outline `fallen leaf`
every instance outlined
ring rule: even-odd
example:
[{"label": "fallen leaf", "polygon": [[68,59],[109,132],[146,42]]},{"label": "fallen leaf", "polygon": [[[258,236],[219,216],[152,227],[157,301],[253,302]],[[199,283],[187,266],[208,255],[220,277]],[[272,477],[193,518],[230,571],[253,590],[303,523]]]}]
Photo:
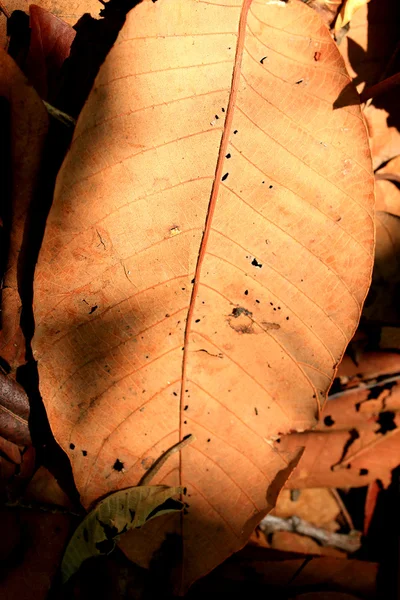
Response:
[{"label": "fallen leaf", "polygon": [[[78,20],[86,13],[90,13],[94,17],[98,17],[100,11],[103,7],[98,0],[36,0],[35,5],[47,11],[70,25],[75,25]],[[31,3],[30,0],[1,0],[10,14],[16,10],[24,11],[28,14]],[[2,14],[0,14],[0,24],[4,26],[0,29],[0,44],[2,48],[6,48],[7,42],[6,29],[4,25],[6,20]]]},{"label": "fallen leaf", "polygon": [[34,502],[43,505],[45,504],[55,506],[63,507],[70,510],[72,506],[71,502],[66,494],[61,488],[54,476],[42,465],[36,472],[29,483],[24,493],[23,500],[25,502]]},{"label": "fallen leaf", "polygon": [[363,318],[384,325],[397,325],[400,321],[400,217],[384,212],[376,212],[376,239],[374,267],[371,286],[363,310]]},{"label": "fallen leaf", "polygon": [[324,527],[339,516],[340,510],[336,500],[328,488],[316,488],[299,490],[297,494],[293,495],[293,491],[285,488],[280,493],[278,497],[276,507],[273,509],[272,514],[285,519],[292,516],[298,517],[320,527]]},{"label": "fallen leaf", "polygon": [[[85,506],[113,489],[135,485],[158,455],[192,431],[197,439],[182,455],[173,457],[157,474],[156,483],[187,486],[189,509],[182,521],[170,516],[124,536],[120,546],[131,559],[146,566],[169,528],[184,537],[184,588],[244,545],[259,520],[270,508],[297,459],[275,451],[272,441],[281,432],[308,428],[313,423],[342,354],[355,329],[370,278],[373,248],[373,183],[367,139],[355,92],[353,106],[333,110],[334,101],[350,82],[336,47],[317,14],[298,2],[280,5],[245,2],[230,6],[191,1],[144,0],[132,12],[100,71],[94,88],[80,116],[71,149],[60,173],[36,274],[34,351],[40,368],[40,387],[54,435],[71,459],[75,481]],[[263,321],[281,326],[266,331]]]},{"label": "fallen leaf", "polygon": [[23,388],[10,377],[5,376],[0,371],[0,434],[5,438],[11,442],[22,445],[27,445],[31,443],[28,421],[30,411],[28,398]]},{"label": "fallen leaf", "polygon": [[[397,51],[399,40],[400,5],[392,0],[378,0],[363,6],[354,14],[348,34],[344,38],[339,47],[355,85],[360,93],[366,88],[370,87],[394,73],[398,72],[400,57]],[[396,89],[387,94],[379,96],[366,106],[364,112],[369,133],[374,168],[377,168],[386,161],[400,154],[400,127],[398,107],[400,90]]]},{"label": "fallen leaf", "polygon": [[344,0],[340,11],[337,19],[335,23],[335,31],[340,31],[340,29],[344,27],[352,20],[354,13],[369,2],[371,0]]},{"label": "fallen leaf", "polygon": [[110,553],[121,535],[133,528],[139,528],[155,517],[172,512],[180,511],[183,507],[182,503],[173,499],[173,497],[182,493],[182,488],[169,488],[165,486],[139,486],[113,493],[104,499],[88,514],[75,531],[68,545],[61,566],[62,578],[65,583],[79,568],[83,561],[91,557]]},{"label": "fallen leaf", "polygon": [[396,216],[400,217],[400,187],[399,183],[400,179],[400,155],[387,163],[376,172],[376,180],[375,184],[376,188],[376,210],[390,213]]},{"label": "fallen leaf", "polygon": [[[4,509],[0,510],[0,522],[2,530],[6,532],[15,541],[9,548],[9,555],[5,558],[6,572],[3,572],[0,582],[0,595],[3,600],[33,600],[46,600],[49,596],[50,589],[58,570],[64,547],[71,528],[72,519],[69,515],[48,513],[37,511],[19,509],[17,519],[13,520],[14,509]],[[5,524],[10,522],[14,525],[9,533]]]},{"label": "fallen leaf", "polygon": [[[195,598],[205,598],[208,590],[212,593],[220,589],[223,594],[229,580],[233,581],[236,585],[243,581],[247,587],[250,582],[250,576],[254,577],[259,583],[268,586],[276,586],[281,594],[283,589],[289,597],[293,597],[293,589],[298,593],[312,589],[329,589],[356,594],[365,599],[375,600],[377,596],[376,581],[378,570],[378,564],[354,559],[350,560],[341,558],[325,557],[306,557],[290,553],[278,552],[271,549],[248,546],[233,556],[210,575],[197,583],[194,589],[199,591]],[[277,592],[273,596],[274,588],[272,588],[272,597],[278,597]],[[218,587],[218,581],[222,581],[222,586]]]},{"label": "fallen leaf", "polygon": [[343,0],[302,0],[311,8],[315,10],[319,14],[326,25],[330,27],[333,22],[336,18],[339,10],[342,6]]},{"label": "fallen leaf", "polygon": [[40,165],[40,160],[48,123],[46,110],[36,93],[12,59],[4,50],[0,49],[0,96],[5,101],[0,104],[0,119],[5,126],[3,131],[5,136],[9,135],[9,166],[10,180],[5,182],[4,205],[3,209],[10,217],[4,225],[7,231],[11,231],[9,240],[7,264],[3,278],[1,294],[1,308],[0,355],[9,365],[13,372],[24,361],[25,341],[20,327],[21,305],[19,285],[24,254],[23,241],[26,228],[26,217],[32,198]]},{"label": "fallen leaf", "polygon": [[[327,402],[316,430],[304,433],[280,437],[279,448],[283,452],[288,451],[290,456],[299,446],[305,448],[302,458],[286,484],[288,488],[334,487],[339,488],[365,486],[378,478],[385,487],[391,482],[391,470],[398,466],[400,452],[399,415],[391,411],[386,405],[390,401],[391,387],[388,395],[382,390],[383,400],[375,403],[376,389],[355,392]],[[398,407],[400,396],[400,386],[393,385]]]},{"label": "fallen leaf", "polygon": [[36,5],[29,5],[31,35],[29,50],[24,71],[40,96],[51,103],[57,95],[61,68],[64,62],[69,56],[71,46],[77,32],[71,26],[48,11]]}]

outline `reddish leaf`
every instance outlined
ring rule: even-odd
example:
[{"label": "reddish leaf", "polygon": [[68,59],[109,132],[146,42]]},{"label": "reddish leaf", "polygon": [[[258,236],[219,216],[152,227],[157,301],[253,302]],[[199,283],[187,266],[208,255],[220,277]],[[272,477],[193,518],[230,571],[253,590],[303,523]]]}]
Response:
[{"label": "reddish leaf", "polygon": [[36,93],[14,62],[4,51],[0,49],[0,97],[4,97],[9,103],[9,115],[4,115],[11,124],[10,138],[11,188],[11,196],[3,199],[6,211],[10,211],[10,244],[6,271],[4,277],[1,302],[2,326],[0,333],[0,355],[14,369],[24,361],[25,346],[20,324],[21,303],[18,286],[23,254],[22,244],[26,225],[26,216],[33,194],[39,169],[41,154],[48,123],[46,110]]},{"label": "reddish leaf", "polygon": [[102,68],[77,125],[72,146],[59,177],[37,271],[35,299],[36,323],[35,350],[40,366],[40,387],[55,436],[71,458],[75,480],[85,505],[112,489],[136,484],[157,456],[191,432],[197,440],[162,468],[153,482],[187,486],[189,509],[183,520],[164,519],[123,537],[123,551],[145,565],[170,528],[184,537],[184,588],[243,546],[262,515],[269,510],[293,465],[271,443],[280,432],[310,427],[330,384],[340,358],[355,329],[370,278],[373,247],[373,187],[368,144],[355,93],[350,90],[353,106],[335,110],[332,105],[349,82],[336,46],[316,13],[297,1],[280,6],[248,1],[224,4],[182,0],[144,0],[129,14],[124,28]]},{"label": "reddish leaf", "polygon": [[75,30],[68,24],[37,5],[31,5],[29,9],[30,17],[31,37],[29,51],[25,67],[25,73],[41,97],[51,103],[58,90],[60,71],[64,62],[69,55],[71,46],[76,34]]}]

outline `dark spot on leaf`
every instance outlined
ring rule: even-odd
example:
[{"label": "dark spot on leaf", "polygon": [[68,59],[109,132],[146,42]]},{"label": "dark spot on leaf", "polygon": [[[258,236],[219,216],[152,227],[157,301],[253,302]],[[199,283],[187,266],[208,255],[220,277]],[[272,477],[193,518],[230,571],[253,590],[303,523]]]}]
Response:
[{"label": "dark spot on leaf", "polygon": [[82,450],[82,454],[84,457],[87,456],[87,451],[86,450]]},{"label": "dark spot on leaf", "polygon": [[234,130],[233,133],[234,134],[236,135],[238,132],[238,130]]},{"label": "dark spot on leaf", "polygon": [[368,475],[369,471],[369,470],[365,468],[361,468],[359,471],[359,475],[362,476]]},{"label": "dark spot on leaf", "polygon": [[295,82],[297,86],[298,85],[301,84],[304,80],[305,79],[301,79]]},{"label": "dark spot on leaf", "polygon": [[230,173],[225,173],[222,178],[221,181],[224,181],[228,178],[229,174]]},{"label": "dark spot on leaf", "polygon": [[351,469],[351,463],[349,463],[348,465],[347,463],[346,469]]},{"label": "dark spot on leaf", "polygon": [[289,320],[289,316],[288,317],[287,315],[286,320]]},{"label": "dark spot on leaf", "polygon": [[247,309],[243,307],[235,307],[232,311],[232,313],[231,313],[233,317],[237,318],[241,315],[246,315],[244,316],[252,317],[252,312]]},{"label": "dark spot on leaf", "polygon": [[254,266],[258,268],[262,268],[262,263],[259,263],[256,258],[254,258],[251,263]]},{"label": "dark spot on leaf", "polygon": [[179,395],[175,392],[173,392],[173,395],[175,396]]},{"label": "dark spot on leaf", "polygon": [[321,52],[317,51],[314,54],[314,59],[317,63],[320,60],[321,56]]},{"label": "dark spot on leaf", "polygon": [[122,471],[124,467],[124,463],[122,462],[117,458],[113,466],[113,469],[117,471],[117,472],[121,472]]},{"label": "dark spot on leaf", "polygon": [[195,279],[194,277],[191,281],[191,284],[194,284],[195,283]]},{"label": "dark spot on leaf", "polygon": [[394,421],[395,413],[388,411],[384,411],[379,414],[377,421],[380,427],[375,433],[384,434],[395,429],[397,427]]},{"label": "dark spot on leaf", "polygon": [[259,303],[261,302],[257,299],[256,298],[256,303],[260,304]]},{"label": "dark spot on leaf", "polygon": [[195,322],[195,323],[199,323],[200,321],[200,319],[196,319]]},{"label": "dark spot on leaf", "polygon": [[221,108],[221,110],[224,114],[225,111],[225,108]]},{"label": "dark spot on leaf", "polygon": [[74,450],[75,448],[75,444],[71,443],[70,444],[69,446],[71,450]]},{"label": "dark spot on leaf", "polygon": [[255,414],[257,417],[258,415],[258,411],[257,407],[254,408]]},{"label": "dark spot on leaf", "polygon": [[280,443],[281,441],[280,437],[279,439],[278,437],[276,440],[276,443]]},{"label": "dark spot on leaf", "polygon": [[249,292],[247,291],[249,290],[245,290],[244,292],[244,296],[245,294],[247,296]]},{"label": "dark spot on leaf", "polygon": [[264,60],[268,57],[266,56],[264,56],[264,57],[260,59],[260,63],[263,64]]},{"label": "dark spot on leaf", "polygon": [[135,517],[135,511],[133,509],[129,508],[129,512],[131,517],[131,523],[132,523]]},{"label": "dark spot on leaf", "polygon": [[89,312],[89,315],[93,314],[97,309],[98,307],[98,305],[96,305],[92,307],[91,308]]},{"label": "dark spot on leaf", "polygon": [[190,406],[186,405],[184,407],[184,411],[186,411],[189,407]]},{"label": "dark spot on leaf", "polygon": [[219,119],[219,117],[216,113],[215,118],[215,119]]},{"label": "dark spot on leaf", "polygon": [[226,156],[227,159],[231,158],[231,154],[229,152]]},{"label": "dark spot on leaf", "polygon": [[269,189],[273,189],[273,185],[269,185]]},{"label": "dark spot on leaf", "polygon": [[334,425],[335,422],[330,415],[327,415],[324,419],[324,424],[329,427],[333,425]]}]

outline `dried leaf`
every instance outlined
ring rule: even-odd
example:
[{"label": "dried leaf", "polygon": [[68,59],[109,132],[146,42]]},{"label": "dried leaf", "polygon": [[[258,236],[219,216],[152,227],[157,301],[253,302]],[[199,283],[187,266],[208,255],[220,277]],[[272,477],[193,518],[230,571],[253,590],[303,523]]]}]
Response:
[{"label": "dried leaf", "polygon": [[324,527],[338,517],[340,509],[334,497],[328,488],[316,488],[299,490],[299,493],[293,496],[293,490],[284,488],[281,492],[278,498],[276,507],[273,509],[272,514],[285,519],[294,516],[298,517],[320,527]]},{"label": "dried leaf", "polygon": [[19,284],[24,253],[23,242],[26,225],[26,216],[32,199],[40,164],[41,155],[48,124],[47,113],[41,101],[13,60],[4,50],[0,49],[0,96],[8,102],[1,105],[1,117],[7,125],[4,129],[5,135],[9,126],[10,146],[10,182],[5,182],[4,209],[9,217],[5,226],[11,231],[10,236],[7,264],[2,287],[1,306],[0,355],[14,369],[24,362],[25,344],[20,326],[21,302],[19,291]]},{"label": "dried leaf", "polygon": [[400,217],[384,212],[376,212],[376,240],[374,268],[371,287],[363,309],[363,315],[367,320],[382,324],[395,325],[400,324]]},{"label": "dried leaf", "polygon": [[24,71],[40,96],[50,102],[54,99],[58,90],[61,66],[69,55],[71,46],[77,32],[70,25],[58,18],[48,11],[36,5],[29,6],[31,35],[29,50]]},{"label": "dried leaf", "polygon": [[139,486],[116,492],[103,499],[85,518],[75,531],[66,549],[61,568],[63,581],[67,581],[79,568],[83,561],[90,557],[109,553],[114,547],[120,535],[133,528],[138,528],[144,525],[148,521],[156,517],[173,512],[180,511],[183,507],[182,503],[171,498],[183,492],[182,487],[169,488],[165,486]]},{"label": "dried leaf", "polygon": [[[190,0],[145,0],[133,10],[100,71],[93,90],[79,119],[71,149],[60,173],[35,279],[35,355],[39,362],[41,391],[55,436],[70,457],[77,486],[85,505],[114,488],[136,484],[157,455],[192,431],[197,439],[180,458],[176,455],[157,475],[157,483],[187,486],[190,507],[184,520],[172,518],[124,536],[121,545],[129,557],[145,566],[169,528],[184,537],[184,588],[244,545],[259,519],[270,509],[293,464],[271,446],[279,432],[308,428],[314,421],[344,349],[353,334],[369,282],[373,249],[373,184],[368,145],[359,107],[335,44],[317,14],[301,3],[276,4],[245,1],[227,6]],[[333,104],[344,88],[349,89],[354,105],[334,110]]]}]

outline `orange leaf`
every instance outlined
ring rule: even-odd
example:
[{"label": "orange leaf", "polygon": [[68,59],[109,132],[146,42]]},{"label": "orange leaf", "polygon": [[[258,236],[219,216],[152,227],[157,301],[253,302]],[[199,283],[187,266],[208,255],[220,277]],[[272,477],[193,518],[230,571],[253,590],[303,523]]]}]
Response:
[{"label": "orange leaf", "polygon": [[260,518],[269,510],[294,463],[272,447],[278,433],[311,426],[332,379],[337,364],[354,331],[370,279],[373,249],[373,183],[367,138],[355,91],[352,106],[335,110],[332,105],[349,81],[337,48],[317,14],[300,3],[217,2],[145,0],[133,10],[98,75],[95,86],[79,118],[71,149],[60,172],[36,276],[35,305],[36,330],[34,348],[40,371],[40,386],[54,434],[71,459],[75,480],[85,506],[113,489],[136,485],[157,456],[191,432],[197,439],[182,454],[171,457],[158,473],[154,483],[187,486],[188,512],[182,520],[163,516],[144,530],[127,534],[120,543],[128,556],[146,565],[168,530],[181,533],[184,545],[184,588],[243,546]]}]

